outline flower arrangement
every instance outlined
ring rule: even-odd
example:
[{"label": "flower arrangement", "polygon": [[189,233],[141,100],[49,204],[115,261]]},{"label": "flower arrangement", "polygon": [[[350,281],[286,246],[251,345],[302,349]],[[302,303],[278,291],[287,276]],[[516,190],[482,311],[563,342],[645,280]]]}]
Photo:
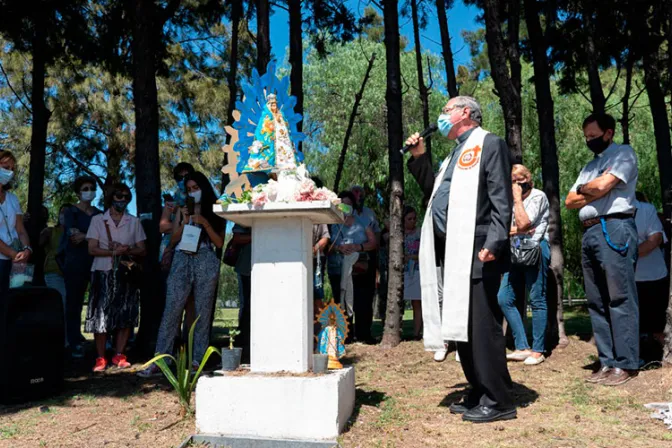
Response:
[{"label": "flower arrangement", "polygon": [[305,167],[301,166],[295,170],[291,170],[278,173],[278,181],[269,179],[268,183],[258,185],[251,190],[245,191],[240,198],[233,198],[225,194],[220,197],[218,201],[220,204],[227,205],[233,203],[250,203],[255,207],[260,207],[267,203],[274,202],[290,203],[314,201],[330,201],[334,203],[339,203],[340,201],[334,192],[326,188],[317,188],[314,181],[309,178]]}]

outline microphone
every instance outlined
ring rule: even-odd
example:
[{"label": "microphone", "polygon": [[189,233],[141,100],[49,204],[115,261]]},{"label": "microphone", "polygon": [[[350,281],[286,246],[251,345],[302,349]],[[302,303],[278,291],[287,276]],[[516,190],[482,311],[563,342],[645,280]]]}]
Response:
[{"label": "microphone", "polygon": [[[426,138],[438,130],[438,128],[437,124],[432,124],[424,130],[422,132],[420,135],[421,138]],[[400,153],[403,155],[411,149],[414,145],[407,145],[400,149]]]}]

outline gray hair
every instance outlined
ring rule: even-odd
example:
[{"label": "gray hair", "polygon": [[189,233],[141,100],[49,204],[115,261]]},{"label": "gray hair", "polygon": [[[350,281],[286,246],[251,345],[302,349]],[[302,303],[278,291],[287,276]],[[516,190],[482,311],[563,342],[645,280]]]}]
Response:
[{"label": "gray hair", "polygon": [[482,124],[482,116],[481,107],[479,103],[472,97],[466,96],[459,96],[452,98],[454,107],[466,108],[470,108],[470,119],[480,125]]}]

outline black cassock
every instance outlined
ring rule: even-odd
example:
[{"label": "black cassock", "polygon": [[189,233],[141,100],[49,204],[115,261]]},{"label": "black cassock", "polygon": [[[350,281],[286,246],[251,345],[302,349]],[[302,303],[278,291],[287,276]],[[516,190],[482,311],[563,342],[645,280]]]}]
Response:
[{"label": "black cassock", "polygon": [[[472,280],[468,333],[468,342],[458,342],[458,351],[465,376],[472,387],[467,398],[467,402],[501,410],[513,407],[512,383],[507,366],[505,340],[502,329],[503,315],[498,303],[497,296],[502,275],[509,268],[509,232],[513,206],[511,172],[511,157],[506,142],[493,134],[487,134],[481,156],[480,173],[473,259]],[[426,153],[416,159],[409,160],[408,167],[428,199],[432,193],[436,173]],[[445,235],[438,232],[435,227],[435,251],[438,267],[444,263]],[[483,263],[478,259],[478,252],[484,247],[489,249],[496,257],[495,261]]]}]

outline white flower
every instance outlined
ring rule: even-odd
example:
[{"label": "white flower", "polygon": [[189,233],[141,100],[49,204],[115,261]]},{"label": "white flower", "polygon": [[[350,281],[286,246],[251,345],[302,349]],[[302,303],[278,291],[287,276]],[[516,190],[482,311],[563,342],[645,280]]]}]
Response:
[{"label": "white flower", "polygon": [[250,154],[256,154],[260,153],[263,147],[263,145],[261,141],[255,140],[252,145],[248,148]]}]

